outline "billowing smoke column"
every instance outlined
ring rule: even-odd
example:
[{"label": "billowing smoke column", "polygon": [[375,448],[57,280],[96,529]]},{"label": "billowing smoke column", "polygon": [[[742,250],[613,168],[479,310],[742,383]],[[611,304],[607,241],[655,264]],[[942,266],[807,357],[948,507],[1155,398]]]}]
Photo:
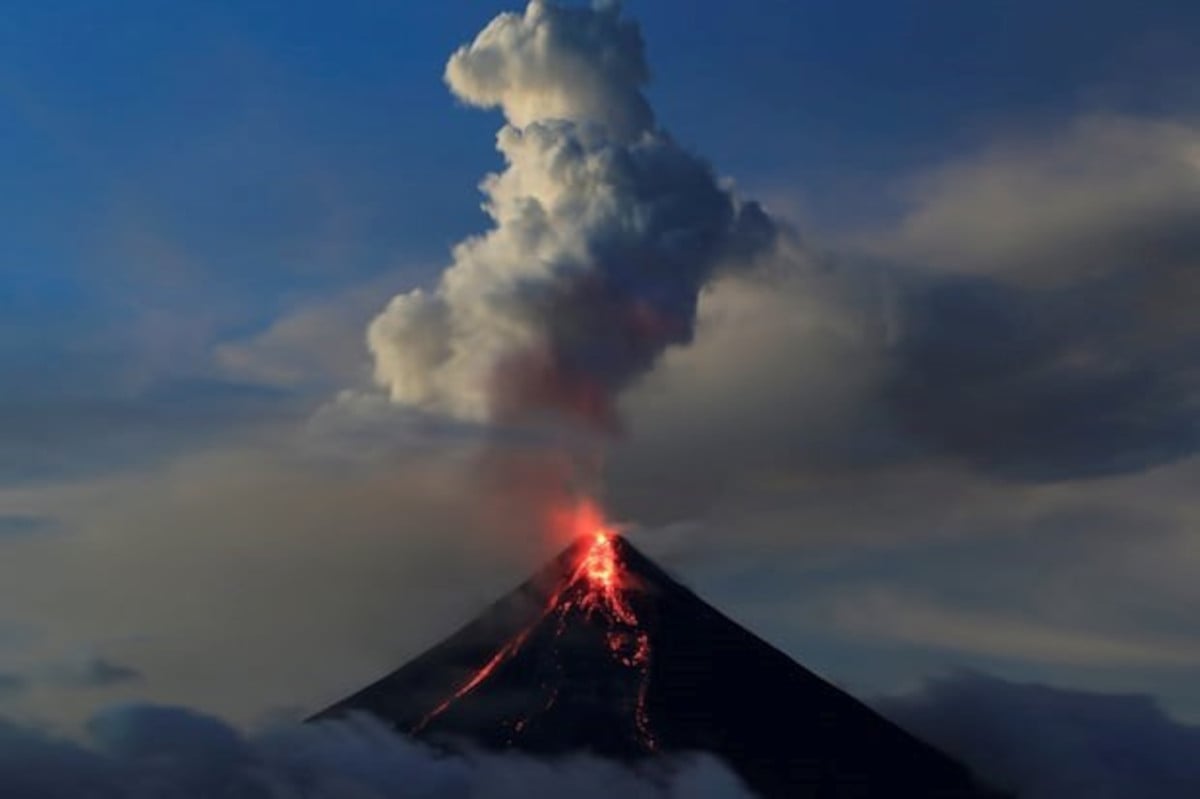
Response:
[{"label": "billowing smoke column", "polygon": [[523,14],[503,13],[450,59],[444,77],[457,98],[477,107],[501,107],[507,122],[496,139],[507,166],[484,180],[485,208],[496,224],[488,233],[460,243],[435,289],[398,295],[372,323],[367,334],[378,381],[396,402],[458,417],[500,424],[550,418],[611,432],[617,425],[615,403],[619,392],[651,367],[666,348],[691,340],[700,290],[718,269],[748,262],[771,243],[775,226],[755,203],[741,204],[719,184],[708,165],[679,146],[658,126],[641,88],[649,80],[639,28],[622,18],[617,2],[599,2],[591,8],[562,7],[543,0],[533,0]]}]

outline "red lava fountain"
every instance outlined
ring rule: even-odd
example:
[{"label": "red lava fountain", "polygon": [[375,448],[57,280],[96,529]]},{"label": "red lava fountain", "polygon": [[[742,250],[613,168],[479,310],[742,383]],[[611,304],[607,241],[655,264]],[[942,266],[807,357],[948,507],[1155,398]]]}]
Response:
[{"label": "red lava fountain", "polygon": [[[650,727],[646,704],[651,656],[651,642],[628,598],[633,587],[629,584],[617,545],[618,532],[605,518],[597,503],[583,499],[574,507],[554,515],[555,526],[568,532],[574,539],[582,541],[579,559],[570,575],[554,590],[538,619],[510,639],[466,681],[419,722],[412,732],[418,732],[447,710],[458,700],[473,692],[503,665],[520,651],[536,628],[553,617],[555,639],[561,639],[573,617],[603,624],[608,653],[620,666],[636,671],[638,688],[633,709],[635,733],[642,747],[650,752],[657,748]],[[543,711],[553,706],[562,688],[554,685]],[[513,733],[521,731],[530,719],[526,718],[513,723]]]}]

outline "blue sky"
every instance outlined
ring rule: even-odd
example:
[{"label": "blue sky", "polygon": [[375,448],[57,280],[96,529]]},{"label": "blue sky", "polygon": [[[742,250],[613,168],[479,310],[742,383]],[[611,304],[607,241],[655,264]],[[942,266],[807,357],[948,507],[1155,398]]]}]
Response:
[{"label": "blue sky", "polygon": [[[351,2],[331,13],[322,3],[296,3],[284,15],[268,3],[177,3],[171,9],[125,1],[102,9],[83,3],[19,4],[3,30],[6,117],[5,270],[19,290],[7,315],[85,325],[91,315],[117,314],[131,292],[146,293],[148,302],[168,304],[195,281],[230,310],[230,325],[255,325],[287,298],[393,268],[396,261],[440,263],[451,243],[480,228],[474,185],[498,161],[488,145],[496,119],[458,108],[441,83],[441,64],[474,27],[504,8],[499,2],[451,5]],[[650,43],[655,82],[650,91],[664,121],[681,138],[747,187],[799,197],[805,210],[832,228],[877,210],[886,179],[968,148],[1002,129],[1044,126],[1086,109],[1155,111],[1195,99],[1187,75],[1197,56],[1181,22],[1196,14],[1188,2],[1129,3],[937,2],[840,4],[755,0],[732,10],[722,3],[631,3]],[[161,239],[181,263],[137,272],[137,237]]]},{"label": "blue sky", "polygon": [[[7,185],[0,212],[9,221],[0,254],[6,344],[0,346],[6,373],[38,373],[21,391],[70,392],[74,380],[99,391],[146,333],[130,327],[153,313],[184,317],[172,336],[197,340],[260,330],[291,304],[401,268],[435,274],[453,243],[484,226],[475,185],[499,161],[490,145],[496,116],[463,110],[440,80],[443,61],[481,23],[505,8],[499,2],[451,5],[351,2],[331,13],[322,3],[296,3],[284,15],[268,3],[182,3],[167,9],[136,1],[107,6],[20,3],[4,24],[2,84],[8,122],[0,133]],[[997,131],[1042,129],[1089,109],[1154,113],[1194,104],[1196,47],[1183,32],[1196,12],[1188,2],[1129,3],[931,2],[915,4],[754,1],[732,10],[722,3],[631,3],[650,44],[654,82],[649,91],[667,127],[749,191],[785,206],[823,235],[852,228],[901,203],[892,181],[994,138]],[[73,366],[47,375],[48,354]],[[190,373],[197,364],[177,363],[171,368]]]},{"label": "blue sky", "polygon": [[[1200,660],[1200,627],[1184,612],[1200,579],[1191,490],[1200,433],[1190,305],[1200,251],[1195,235],[1197,132],[1200,7],[1186,0],[1010,1],[628,0],[625,13],[641,22],[653,79],[646,92],[663,126],[850,276],[844,286],[805,276],[781,292],[725,286],[693,351],[671,353],[628,402],[634,433],[615,456],[614,502],[645,529],[645,544],[721,605],[829,676],[866,693],[905,691],[926,676],[962,666],[1093,690],[1152,693],[1176,714],[1200,719],[1200,699],[1190,677]],[[441,79],[447,57],[510,3],[298,2],[89,3],[17,2],[0,27],[0,545],[13,576],[0,580],[0,671],[35,687],[0,696],[31,715],[69,716],[115,696],[142,695],[206,704],[230,715],[317,704],[414,654],[527,568],[538,545],[524,541],[496,573],[471,562],[484,533],[444,532],[466,525],[453,460],[472,432],[438,420],[405,418],[368,390],[365,324],[398,292],[435,283],[455,243],[488,228],[477,183],[502,163],[493,145],[501,114],[464,107]],[[103,657],[139,676],[115,685],[37,687],[55,662]],[[237,681],[250,669],[278,669],[284,656],[314,663],[261,698]],[[911,323],[894,342],[885,313],[866,300],[878,280]],[[187,661],[198,647],[229,647],[229,663],[198,679]],[[208,607],[193,594],[227,578],[229,596]],[[231,596],[246,602],[235,624],[217,624]],[[153,615],[147,599],[194,578]]]}]

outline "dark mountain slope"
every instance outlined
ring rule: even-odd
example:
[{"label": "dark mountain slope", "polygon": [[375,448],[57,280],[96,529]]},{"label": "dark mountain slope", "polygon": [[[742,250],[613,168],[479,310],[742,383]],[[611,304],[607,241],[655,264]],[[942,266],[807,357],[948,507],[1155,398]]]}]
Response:
[{"label": "dark mountain slope", "polygon": [[923,799],[994,796],[979,789],[962,766],[891,723],[715,610],[619,537],[612,538],[611,551],[619,576],[614,597],[596,599],[599,582],[587,576],[590,543],[581,541],[459,631],[403,667],[318,715],[318,719],[358,711],[367,712],[425,740],[450,746],[462,740],[478,746],[547,755],[585,751],[630,762],[655,752],[707,751],[719,756],[763,797],[911,797]]}]

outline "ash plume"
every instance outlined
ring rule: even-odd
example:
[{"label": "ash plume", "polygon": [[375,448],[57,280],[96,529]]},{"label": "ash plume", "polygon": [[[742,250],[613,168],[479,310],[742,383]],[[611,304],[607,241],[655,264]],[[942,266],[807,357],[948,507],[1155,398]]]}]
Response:
[{"label": "ash plume", "polygon": [[545,0],[533,0],[523,13],[503,13],[449,60],[444,76],[452,92],[467,105],[502,109],[506,122],[496,139],[506,167],[480,184],[493,228],[454,247],[452,263],[431,290],[415,290],[396,296],[367,330],[376,379],[396,403],[467,419],[500,424],[548,418],[611,432],[619,427],[615,403],[620,392],[649,370],[666,349],[692,340],[700,291],[720,271],[748,263],[772,245],[776,226],[756,203],[741,203],[718,180],[709,165],[677,144],[657,123],[642,89],[649,77],[640,32],[613,1],[568,8]]}]

